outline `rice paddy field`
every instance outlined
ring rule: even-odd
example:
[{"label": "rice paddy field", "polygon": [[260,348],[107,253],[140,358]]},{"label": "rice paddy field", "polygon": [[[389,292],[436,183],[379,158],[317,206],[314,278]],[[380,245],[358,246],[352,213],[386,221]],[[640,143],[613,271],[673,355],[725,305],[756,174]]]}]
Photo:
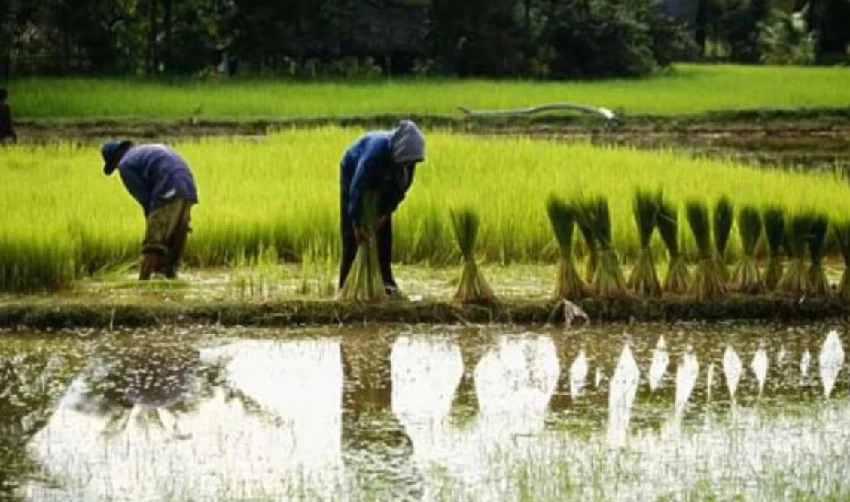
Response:
[{"label": "rice paddy field", "polygon": [[25,501],[211,500],[492,501],[800,500],[846,500],[849,494],[847,326],[830,324],[598,325],[574,330],[509,327],[383,326],[263,330],[210,327],[2,334],[0,368],[0,497]]},{"label": "rice paddy field", "polygon": [[[448,216],[453,208],[469,207],[481,217],[476,253],[484,263],[553,263],[559,251],[546,214],[546,199],[552,192],[569,200],[601,194],[610,202],[614,248],[626,264],[636,257],[639,246],[631,204],[635,189],[660,190],[684,213],[683,202],[694,199],[711,204],[725,194],[735,203],[821,211],[835,223],[850,218],[850,186],[834,173],[811,174],[749,167],[730,161],[693,158],[667,151],[641,151],[625,147],[607,147],[521,137],[501,138],[471,137],[430,131],[428,159],[418,170],[415,183],[394,219],[394,260],[404,263],[439,266],[459,264],[460,256]],[[176,148],[188,159],[195,173],[201,202],[195,209],[186,262],[193,267],[232,266],[262,256],[271,260],[335,259],[339,246],[339,155],[363,130],[334,128],[284,131],[259,139],[211,139],[176,143]],[[141,208],[129,197],[117,176],[104,177],[97,145],[60,143],[46,146],[14,146],[2,150],[0,204],[4,224],[0,230],[0,288],[7,290],[40,289],[66,285],[73,279],[134,264],[144,226]],[[686,252],[694,256],[695,246],[682,214],[678,230]],[[740,251],[737,232],[731,232],[730,260]],[[664,249],[657,234],[652,244],[660,260]]]},{"label": "rice paddy field", "polygon": [[790,67],[677,65],[671,71],[649,79],[588,82],[475,81],[420,79],[389,79],[351,83],[278,81],[247,78],[228,81],[177,81],[169,83],[132,80],[37,78],[10,82],[11,102],[18,117],[23,119],[68,120],[111,118],[164,119],[169,118],[247,119],[254,118],[369,116],[389,114],[456,115],[458,105],[473,109],[515,108],[554,102],[584,103],[609,108],[628,115],[677,115],[716,111],[783,109],[847,108],[850,104],[850,68],[788,68]]}]

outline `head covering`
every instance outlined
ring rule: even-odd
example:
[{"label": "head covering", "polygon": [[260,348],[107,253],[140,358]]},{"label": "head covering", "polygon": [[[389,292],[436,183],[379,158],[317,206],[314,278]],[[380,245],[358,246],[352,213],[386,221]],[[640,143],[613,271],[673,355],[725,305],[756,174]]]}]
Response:
[{"label": "head covering", "polygon": [[400,122],[398,126],[393,133],[391,140],[391,144],[393,161],[397,163],[420,162],[424,160],[425,156],[425,140],[421,132],[414,122],[406,120]]},{"label": "head covering", "polygon": [[110,175],[116,168],[121,155],[133,144],[129,141],[123,141],[109,140],[102,145],[101,154],[104,161],[104,165],[103,170],[105,175]]}]

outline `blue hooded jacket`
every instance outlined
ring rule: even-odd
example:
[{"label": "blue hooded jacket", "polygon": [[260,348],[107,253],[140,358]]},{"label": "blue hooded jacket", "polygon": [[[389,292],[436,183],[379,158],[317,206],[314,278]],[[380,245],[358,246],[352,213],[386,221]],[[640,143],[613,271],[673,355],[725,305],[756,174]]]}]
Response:
[{"label": "blue hooded jacket", "polygon": [[184,199],[196,204],[198,200],[197,192],[193,176],[187,164],[173,149],[161,144],[148,144],[131,147],[121,159],[118,166],[121,178],[128,191],[139,203],[143,208],[146,216],[157,209],[176,199]]},{"label": "blue hooded jacket", "polygon": [[389,131],[370,132],[358,139],[345,153],[341,162],[341,196],[348,216],[352,222],[360,222],[362,211],[362,203],[365,192],[373,191],[378,193],[380,214],[389,214],[395,211],[404,198],[413,181],[415,170],[415,163],[424,160],[424,138],[412,122],[402,121],[397,129]]}]

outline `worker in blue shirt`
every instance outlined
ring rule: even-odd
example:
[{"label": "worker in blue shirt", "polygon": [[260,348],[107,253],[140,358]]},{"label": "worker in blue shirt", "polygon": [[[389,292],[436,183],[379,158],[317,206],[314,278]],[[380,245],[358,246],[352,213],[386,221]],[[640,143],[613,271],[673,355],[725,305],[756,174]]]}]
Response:
[{"label": "worker in blue shirt", "polygon": [[[369,229],[375,229],[379,262],[384,286],[389,295],[400,295],[399,290],[391,270],[392,243],[392,215],[404,199],[414,177],[416,164],[423,161],[425,156],[425,139],[414,122],[404,120],[394,130],[370,132],[359,138],[345,153],[341,161],[341,216],[342,256],[339,279],[339,289],[343,286],[356,256],[359,242],[373,238]],[[366,192],[377,193],[379,204],[379,217],[373,222],[362,222],[364,196]]]},{"label": "worker in blue shirt", "polygon": [[104,163],[104,172],[108,177],[117,169],[128,192],[142,207],[146,221],[146,229],[142,247],[142,256],[139,279],[148,281],[154,273],[163,273],[168,278],[176,278],[178,265],[182,256],[190,226],[191,207],[199,202],[193,176],[186,162],[171,148],[162,144],[135,145],[129,141],[109,141],[103,144],[101,152]]}]

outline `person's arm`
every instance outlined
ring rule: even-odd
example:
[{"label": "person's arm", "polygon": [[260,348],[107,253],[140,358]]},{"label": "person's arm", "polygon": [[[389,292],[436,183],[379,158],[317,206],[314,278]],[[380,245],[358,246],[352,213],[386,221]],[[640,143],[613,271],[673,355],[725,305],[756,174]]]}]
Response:
[{"label": "person's arm", "polygon": [[348,191],[348,210],[349,216],[355,227],[359,228],[363,226],[362,217],[364,192],[368,181],[373,173],[375,161],[379,154],[374,144],[367,144],[357,162]]}]

